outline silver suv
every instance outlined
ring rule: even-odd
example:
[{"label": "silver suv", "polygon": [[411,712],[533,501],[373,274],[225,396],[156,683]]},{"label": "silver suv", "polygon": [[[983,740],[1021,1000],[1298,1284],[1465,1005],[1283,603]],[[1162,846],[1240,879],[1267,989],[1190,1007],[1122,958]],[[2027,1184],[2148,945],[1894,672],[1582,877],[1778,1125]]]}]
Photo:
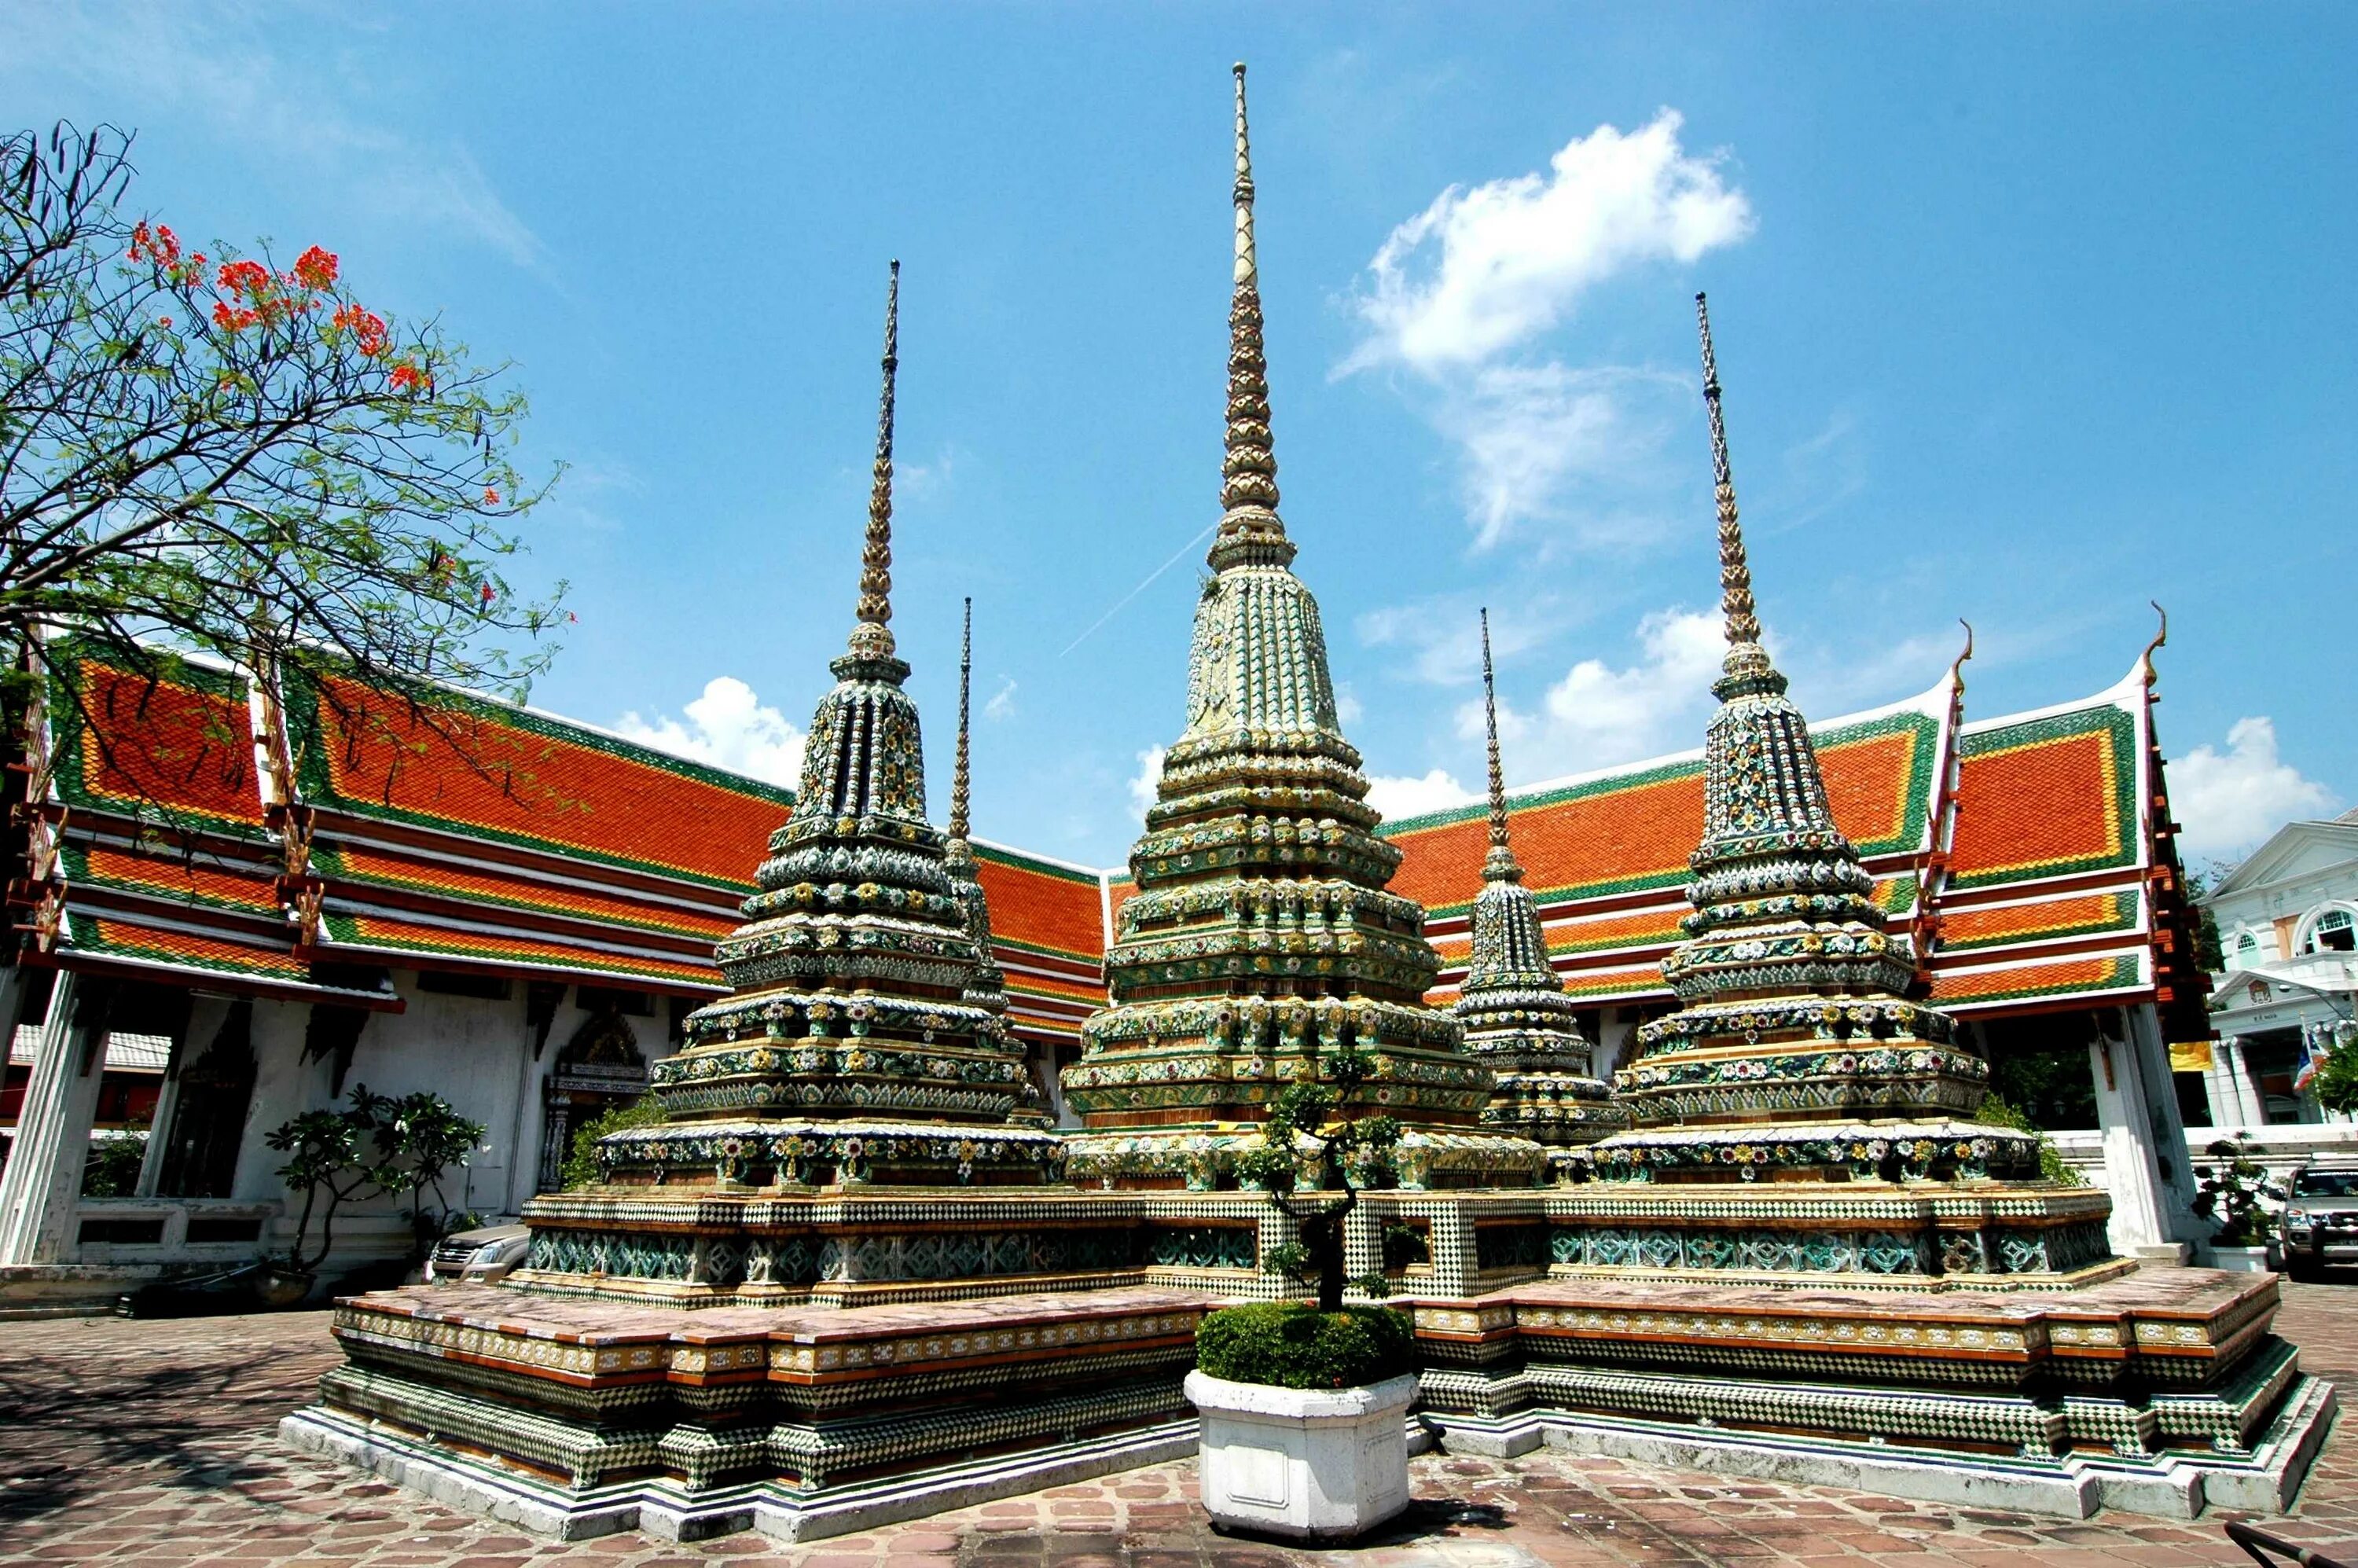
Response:
[{"label": "silver suv", "polygon": [[2296,1279],[2309,1277],[2326,1263],[2358,1262],[2358,1163],[2338,1162],[2331,1165],[2309,1164],[2296,1171],[2286,1184],[2287,1197],[2280,1224],[2281,1250],[2286,1271]]},{"label": "silver suv", "polygon": [[519,1224],[497,1226],[454,1233],[442,1238],[429,1256],[424,1275],[427,1282],[497,1282],[524,1262],[529,1252],[530,1233],[527,1227]]}]

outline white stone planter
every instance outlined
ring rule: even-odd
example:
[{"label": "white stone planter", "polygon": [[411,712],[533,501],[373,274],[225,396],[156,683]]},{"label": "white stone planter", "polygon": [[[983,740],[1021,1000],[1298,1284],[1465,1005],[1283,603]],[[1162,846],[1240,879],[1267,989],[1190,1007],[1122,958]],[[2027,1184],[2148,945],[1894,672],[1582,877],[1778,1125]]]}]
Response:
[{"label": "white stone planter", "polygon": [[1358,1535],[1402,1512],[1410,1502],[1404,1416],[1418,1389],[1413,1372],[1374,1385],[1328,1390],[1296,1390],[1228,1381],[1195,1370],[1185,1379],[1184,1390],[1200,1412],[1201,1498],[1216,1523],[1301,1539],[1341,1540]]},{"label": "white stone planter", "polygon": [[2246,1247],[2214,1245],[2211,1249],[2213,1268],[2231,1272],[2266,1272],[2270,1271],[2269,1249],[2266,1246]]}]

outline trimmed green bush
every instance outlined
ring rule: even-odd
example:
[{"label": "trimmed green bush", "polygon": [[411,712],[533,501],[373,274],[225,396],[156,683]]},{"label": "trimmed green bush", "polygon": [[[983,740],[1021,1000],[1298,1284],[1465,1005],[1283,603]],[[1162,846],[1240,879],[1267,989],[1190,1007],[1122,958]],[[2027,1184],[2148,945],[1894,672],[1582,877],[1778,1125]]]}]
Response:
[{"label": "trimmed green bush", "polygon": [[1298,1389],[1334,1389],[1378,1383],[1414,1369],[1412,1318],[1398,1311],[1368,1305],[1325,1314],[1304,1302],[1279,1302],[1225,1308],[1207,1314],[1197,1331],[1197,1368],[1210,1376],[1232,1381]]}]

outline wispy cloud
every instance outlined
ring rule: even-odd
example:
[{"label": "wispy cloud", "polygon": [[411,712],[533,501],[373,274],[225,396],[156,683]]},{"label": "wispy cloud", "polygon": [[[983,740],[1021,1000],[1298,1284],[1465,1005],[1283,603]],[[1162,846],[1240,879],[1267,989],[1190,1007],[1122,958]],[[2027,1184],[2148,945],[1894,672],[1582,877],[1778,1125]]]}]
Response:
[{"label": "wispy cloud", "polygon": [[1001,721],[1013,716],[1017,710],[1015,697],[1019,684],[1011,677],[1002,677],[1002,684],[984,705],[983,715],[989,720]]},{"label": "wispy cloud", "polygon": [[397,104],[372,114],[373,92],[364,74],[285,52],[276,37],[283,14],[234,5],[57,6],[23,7],[9,17],[9,47],[0,53],[0,81],[49,86],[63,82],[115,100],[132,100],[208,127],[233,157],[262,147],[276,165],[306,165],[330,184],[349,189],[377,215],[487,245],[523,267],[543,263],[546,249],[528,225],[503,199],[469,148],[456,138],[418,134],[402,122]]},{"label": "wispy cloud", "polygon": [[634,711],[622,714],[614,726],[621,734],[647,745],[787,787],[798,784],[806,737],[775,708],[762,704],[753,689],[741,679],[723,676],[708,681],[701,695],[685,705],[681,719],[661,714],[650,720]]},{"label": "wispy cloud", "polygon": [[1607,124],[1565,144],[1543,171],[1443,190],[1424,211],[1396,227],[1368,265],[1355,304],[1366,332],[1336,373],[1398,370],[1431,422],[1458,450],[1464,499],[1479,549],[1494,546],[1521,524],[1540,519],[1570,524],[1582,535],[1622,542],[1613,497],[1581,493],[1594,482],[1616,489],[1642,475],[1681,399],[1693,396],[1683,379],[1627,365],[1574,365],[1538,349],[1545,336],[1573,318],[1584,295],[1627,269],[1658,261],[1686,263],[1749,235],[1756,221],[1747,199],[1729,183],[1720,157],[1691,155],[1681,144],[1682,116],[1668,108],[1633,134]]},{"label": "wispy cloud", "polygon": [[2183,827],[2182,846],[2190,857],[2238,859],[2287,822],[2326,816],[2340,803],[2332,792],[2281,759],[2272,719],[2263,715],[2240,719],[2228,730],[2225,752],[2205,743],[2169,762],[2167,769],[2172,813]]}]

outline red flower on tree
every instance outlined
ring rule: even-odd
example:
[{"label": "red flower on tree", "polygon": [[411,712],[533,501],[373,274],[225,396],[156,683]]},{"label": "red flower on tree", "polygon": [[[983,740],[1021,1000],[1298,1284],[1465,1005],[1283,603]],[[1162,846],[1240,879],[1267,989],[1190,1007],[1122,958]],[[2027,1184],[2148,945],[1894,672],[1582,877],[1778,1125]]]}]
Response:
[{"label": "red flower on tree", "polygon": [[405,362],[395,366],[389,376],[389,386],[395,391],[412,391],[421,389],[427,384],[427,378],[415,365]]},{"label": "red flower on tree", "polygon": [[249,259],[222,265],[216,276],[216,287],[224,292],[241,294],[258,300],[268,294],[272,281],[270,273],[259,263]]},{"label": "red flower on tree", "polygon": [[496,506],[500,502],[500,494],[496,489],[487,487],[482,493],[483,503],[487,505]]},{"label": "red flower on tree", "polygon": [[333,287],[337,279],[339,268],[339,258],[315,243],[298,257],[289,276],[297,283],[305,287],[317,290],[324,290]]},{"label": "red flower on tree", "polygon": [[360,351],[364,357],[375,358],[383,354],[387,345],[387,327],[384,319],[356,305],[349,304],[339,308],[330,319],[332,326],[356,332]]}]

